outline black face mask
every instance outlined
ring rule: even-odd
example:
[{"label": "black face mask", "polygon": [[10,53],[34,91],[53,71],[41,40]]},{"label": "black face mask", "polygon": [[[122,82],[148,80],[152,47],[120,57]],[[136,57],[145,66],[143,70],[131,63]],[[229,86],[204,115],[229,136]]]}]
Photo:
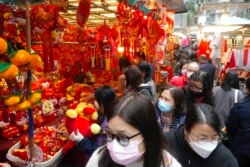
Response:
[{"label": "black face mask", "polygon": [[191,92],[192,97],[197,98],[201,97],[203,95],[202,92],[198,91],[197,91],[190,89],[190,94]]}]

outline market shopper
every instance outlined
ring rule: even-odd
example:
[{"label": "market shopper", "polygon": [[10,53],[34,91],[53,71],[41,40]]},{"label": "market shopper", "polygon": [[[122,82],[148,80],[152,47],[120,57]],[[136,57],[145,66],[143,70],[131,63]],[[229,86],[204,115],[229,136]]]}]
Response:
[{"label": "market shopper", "polygon": [[[95,99],[94,104],[95,107],[98,112],[98,120],[97,122],[100,126],[101,124],[101,129],[106,129],[107,125],[107,121],[106,116],[108,111],[107,111],[111,103],[115,100],[116,96],[115,90],[111,87],[105,85],[95,90],[94,95]],[[84,138],[84,136],[79,133],[72,132],[72,134],[70,134],[70,139],[75,142],[80,150],[84,152],[88,152],[90,154],[98,147],[103,144],[103,138],[102,136],[98,136],[97,139],[97,141],[90,140],[86,138]]]},{"label": "market shopper", "polygon": [[182,166],[199,167],[236,167],[238,166],[236,158],[233,155],[230,150],[229,150],[221,143],[220,128],[218,117],[214,111],[212,106],[210,106],[207,104],[195,104],[189,107],[187,112],[185,121],[184,126],[180,126],[174,131],[170,131],[165,134],[169,146],[171,151],[170,152],[175,156]]},{"label": "market shopper", "polygon": [[220,120],[221,127],[222,129],[225,125],[225,122],[229,114],[231,108],[234,103],[239,101],[244,97],[243,93],[239,89],[239,82],[238,75],[236,71],[228,71],[225,76],[224,80],[223,80],[221,85],[214,88],[213,87],[214,103],[214,108],[218,115]]},{"label": "market shopper", "polygon": [[240,167],[249,167],[250,165],[250,78],[247,78],[245,85],[246,95],[247,93],[246,97],[239,101],[238,103],[234,104],[230,112],[230,114],[226,123],[226,126],[229,142],[231,144],[232,150],[238,160]]},{"label": "market shopper", "polygon": [[182,89],[181,89],[177,87],[165,87],[161,89],[160,95],[158,101],[156,104],[157,118],[159,124],[163,132],[167,132],[167,131],[176,129],[178,127],[183,124],[185,119],[185,115],[183,107],[184,98],[183,94]]},{"label": "market shopper", "polygon": [[139,65],[138,63],[138,68],[139,68],[142,74],[143,82],[144,83],[150,85],[153,98],[154,99],[156,95],[156,88],[155,83],[152,78],[152,73],[153,73],[151,65],[147,62],[146,61],[142,61],[142,63],[141,61]]},{"label": "market shopper", "polygon": [[191,75],[195,72],[199,71],[200,70],[200,66],[198,62],[194,61],[192,61],[192,62],[188,64],[187,69],[187,75],[188,81],[190,79]]},{"label": "market shopper", "polygon": [[146,97],[141,95],[137,93],[128,93],[121,97],[114,103],[113,107],[109,111],[107,115],[108,123],[107,129],[103,133],[106,135],[107,145],[104,146],[95,151],[89,161],[86,167],[114,167],[118,166],[135,167],[157,167],[164,166],[175,167],[179,167],[180,165],[173,156],[169,154],[165,148],[166,142],[157,123],[153,104]]},{"label": "market shopper", "polygon": [[181,76],[186,73],[188,64],[189,63],[191,62],[188,60],[183,59],[185,60],[180,60],[180,61],[176,63],[175,72],[175,76]]},{"label": "market shopper", "polygon": [[198,63],[196,62],[190,62],[187,66],[187,71],[181,76],[176,76],[171,79],[169,83],[170,85],[175,86],[182,88],[188,84],[190,76],[195,72],[200,70],[200,67]]},{"label": "market shopper", "polygon": [[209,81],[211,85],[212,88],[214,84],[215,73],[215,69],[216,70],[214,65],[208,61],[207,57],[205,56],[207,55],[201,55],[199,59],[200,59],[200,70],[204,71],[205,72],[206,72],[209,77]]},{"label": "market shopper", "polygon": [[184,106],[186,110],[190,105],[191,105],[194,103],[205,103],[210,105],[213,106],[213,95],[211,85],[209,84],[209,80],[208,76],[205,72],[201,71],[197,71],[191,75],[189,85],[188,85],[183,88],[184,96],[184,101],[185,99]]},{"label": "market shopper", "polygon": [[141,94],[146,96],[147,97],[152,101],[153,101],[153,95],[151,90],[151,86],[149,84],[145,83],[143,83],[143,78],[142,74],[140,70],[137,66],[133,65],[129,66],[124,70],[125,79],[126,83],[126,88],[125,93],[132,92],[137,92]]},{"label": "market shopper", "polygon": [[117,84],[115,88],[115,89],[117,92],[118,93],[123,93],[125,91],[126,87],[124,72],[125,68],[131,65],[131,60],[130,62],[129,57],[125,56],[124,56],[120,58],[119,61],[119,68],[121,73],[122,73],[118,78]]},{"label": "market shopper", "polygon": [[[76,148],[72,151],[70,151],[68,155],[67,153],[60,166],[65,166],[65,164],[69,164],[74,166],[75,167],[80,166],[84,166],[87,162],[89,158],[96,149],[103,144],[104,144],[104,138],[102,135],[98,135],[95,137],[90,139],[86,138],[77,130],[76,132],[72,132],[69,136],[70,140],[74,141],[76,145]],[[105,85],[101,87],[100,87],[95,90],[94,95],[95,100],[94,102],[94,106],[98,112],[98,119],[97,123],[101,126],[101,129],[106,129],[107,127],[107,120],[106,116],[110,105],[115,99],[116,97],[116,93],[115,91],[112,87]],[[77,156],[73,155],[77,154]],[[78,160],[81,159],[82,157],[82,160]]]}]

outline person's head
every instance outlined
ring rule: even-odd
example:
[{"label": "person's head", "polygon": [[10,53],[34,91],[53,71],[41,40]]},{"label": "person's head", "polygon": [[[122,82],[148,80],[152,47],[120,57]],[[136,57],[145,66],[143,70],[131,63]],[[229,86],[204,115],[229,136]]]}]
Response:
[{"label": "person's head", "polygon": [[199,57],[201,58],[199,59],[201,64],[207,62],[208,62],[208,60],[205,54],[203,54]]},{"label": "person's head", "polygon": [[179,53],[179,60],[188,60],[188,55],[185,53]]},{"label": "person's head", "polygon": [[221,88],[226,91],[232,90],[230,89],[232,88],[239,89],[239,80],[238,75],[236,71],[231,71],[233,70],[227,72],[223,81],[221,85]]},{"label": "person's head", "polygon": [[105,116],[107,111],[107,110],[111,102],[113,102],[115,100],[116,96],[115,90],[112,87],[105,85],[101,87],[96,89],[94,93],[95,100],[94,103],[95,108],[99,111],[104,113]]},{"label": "person's head", "polygon": [[212,106],[202,103],[198,103],[191,106],[189,107],[187,112],[186,115],[184,126],[185,130],[184,129],[185,139],[191,148],[199,155],[204,158],[207,158],[217,146],[219,141],[221,141],[220,128],[220,122],[218,117]]},{"label": "person's head", "polygon": [[138,63],[138,67],[140,70],[141,71],[144,83],[148,82],[149,80],[150,82],[151,76],[151,71],[152,73],[150,65],[148,62],[144,61],[142,61],[139,65]]},{"label": "person's head", "polygon": [[137,89],[140,84],[141,84],[143,79],[142,78],[142,74],[140,70],[137,66],[133,65],[131,65],[127,67],[124,71],[125,78],[126,84],[126,88]]},{"label": "person's head", "polygon": [[179,49],[180,47],[180,45],[178,44],[174,44],[174,49]]},{"label": "person's head", "polygon": [[177,87],[165,87],[161,90],[158,103],[158,107],[162,114],[163,118],[165,117],[166,119],[173,118],[173,119],[177,117],[182,114],[183,114],[183,107],[184,97],[182,89],[181,89]]},{"label": "person's head", "polygon": [[250,94],[250,77],[248,77],[245,82],[245,90],[246,94]]},{"label": "person's head", "polygon": [[192,62],[190,62],[187,67],[187,78],[191,78],[189,77],[195,72],[200,70],[200,67],[198,63],[194,61]]},{"label": "person's head", "polygon": [[124,56],[120,58],[119,61],[119,67],[120,71],[124,72],[123,71],[124,69],[130,65],[131,65],[131,60],[130,62],[129,57],[125,56]]},{"label": "person's head", "polygon": [[189,61],[184,59],[185,60],[180,60],[178,63],[178,70],[177,68],[178,71],[177,72],[181,74],[181,75],[185,73],[187,70],[187,68]]},{"label": "person's head", "polygon": [[203,96],[204,97],[204,101],[208,104],[212,105],[212,88],[210,83],[210,79],[206,72],[202,71],[196,71],[191,75],[189,85],[190,92],[193,97],[196,98]]},{"label": "person's head", "polygon": [[197,50],[198,48],[198,46],[196,42],[192,45],[193,50]]},{"label": "person's head", "polygon": [[142,95],[135,93],[128,93],[118,99],[113,105],[107,115],[108,122],[107,129],[104,133],[107,138],[107,150],[103,152],[102,157],[99,162],[99,164],[108,164],[105,166],[111,167],[117,165],[115,164],[126,165],[135,162],[142,158],[144,162],[144,167],[159,166],[163,159],[162,156],[162,151],[165,146],[165,140],[163,137],[157,121],[154,109],[152,102]]}]

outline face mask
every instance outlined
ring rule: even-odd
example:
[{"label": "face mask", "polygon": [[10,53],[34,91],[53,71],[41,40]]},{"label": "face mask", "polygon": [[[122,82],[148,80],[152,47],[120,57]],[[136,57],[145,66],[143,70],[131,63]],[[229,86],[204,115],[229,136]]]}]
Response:
[{"label": "face mask", "polygon": [[202,92],[193,90],[190,88],[190,91],[192,95],[194,98],[198,98],[202,96]]},{"label": "face mask", "polygon": [[137,161],[141,158],[144,153],[144,152],[139,153],[138,145],[143,141],[129,141],[129,145],[125,146],[120,145],[116,138],[113,141],[109,142],[107,142],[107,147],[109,151],[111,157],[113,161],[121,165],[127,165]]},{"label": "face mask", "polygon": [[161,112],[167,112],[171,111],[171,105],[170,105],[166,102],[162,101],[164,100],[159,99],[158,104],[158,108],[159,108]]},{"label": "face mask", "polygon": [[186,69],[182,69],[181,72],[183,75],[187,70]]},{"label": "face mask", "polygon": [[189,136],[190,140],[189,144],[192,149],[199,155],[204,158],[210,157],[209,156],[217,146],[218,144],[218,142],[206,142],[201,144],[193,141],[192,140]]},{"label": "face mask", "polygon": [[187,78],[190,78],[193,73],[194,72],[187,72]]}]

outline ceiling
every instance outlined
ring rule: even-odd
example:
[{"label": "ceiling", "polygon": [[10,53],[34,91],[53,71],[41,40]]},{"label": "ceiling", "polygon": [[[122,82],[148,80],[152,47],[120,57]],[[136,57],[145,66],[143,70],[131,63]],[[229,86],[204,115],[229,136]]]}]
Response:
[{"label": "ceiling", "polygon": [[[105,24],[104,23],[106,20],[106,24],[111,26],[120,24],[119,23],[117,18],[116,20],[116,16],[115,13],[117,12],[117,8],[119,0],[91,0],[91,4],[90,15],[86,24],[87,27],[94,27]],[[80,0],[67,0],[69,1],[69,5],[67,13],[65,13],[61,12],[60,14],[66,18],[70,24],[76,24],[76,10],[78,6]],[[162,0],[161,4],[167,6],[167,10],[172,10],[176,12],[174,13],[180,13],[187,12],[186,6],[184,5],[183,0]]]},{"label": "ceiling", "polygon": [[[119,0],[91,0],[91,4],[90,15],[85,25],[88,27],[96,27],[104,24],[105,21],[107,25],[119,25],[118,19],[116,19],[116,16],[117,8]],[[54,3],[58,2],[66,4],[65,3],[65,1],[68,1],[68,8],[67,12],[60,12],[60,16],[61,15],[71,24],[76,24],[76,20],[77,10],[79,3],[80,0],[31,0],[29,1],[33,4],[39,4],[45,2],[54,2]],[[183,2],[183,0],[161,0],[162,5],[163,5],[167,6],[167,10],[174,10],[176,14],[177,13],[180,13],[187,12],[187,10]],[[2,2],[9,2],[9,4],[15,4],[24,5],[25,0],[0,0],[0,4]],[[151,7],[155,8],[155,5],[151,5],[155,3],[155,0],[135,0],[138,2],[146,2],[146,4],[151,6]]]},{"label": "ceiling", "polygon": [[[91,4],[90,15],[86,24],[87,27],[95,27],[100,25],[104,25],[105,20],[107,25],[118,25],[119,23],[117,19],[115,14],[117,10],[118,1],[116,0],[91,0]],[[78,6],[79,2],[79,0],[69,0],[69,4],[68,11],[66,12],[60,12],[60,13],[64,18],[68,20],[68,22],[72,24],[76,24],[76,10]]]}]

